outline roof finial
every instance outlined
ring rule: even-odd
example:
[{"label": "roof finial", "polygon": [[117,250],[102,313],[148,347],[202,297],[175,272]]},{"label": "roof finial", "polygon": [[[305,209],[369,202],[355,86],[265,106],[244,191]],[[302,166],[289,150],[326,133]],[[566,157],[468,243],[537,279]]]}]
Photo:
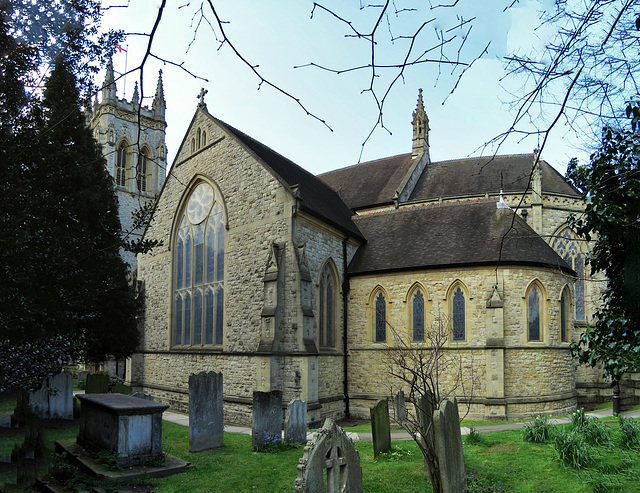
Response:
[{"label": "roof finial", "polygon": [[208,91],[203,87],[200,92],[198,96],[198,97],[200,100],[198,107],[202,108],[206,108],[206,103],[204,102],[204,98]]},{"label": "roof finial", "polygon": [[422,93],[422,89],[419,89],[419,96],[416,109],[413,113],[413,146],[412,157],[415,159],[429,152],[429,144],[428,140],[429,124],[428,117],[424,109]]}]

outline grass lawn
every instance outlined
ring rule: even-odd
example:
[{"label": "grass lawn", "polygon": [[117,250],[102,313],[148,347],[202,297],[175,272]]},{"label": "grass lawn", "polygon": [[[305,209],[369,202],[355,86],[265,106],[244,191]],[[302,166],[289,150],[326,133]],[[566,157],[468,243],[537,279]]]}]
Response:
[{"label": "grass lawn", "polygon": [[[557,492],[562,493],[585,492],[625,492],[640,491],[640,451],[629,450],[621,445],[619,428],[616,423],[608,423],[614,446],[593,448],[594,461],[590,468],[579,470],[564,467],[557,459],[552,440],[541,444],[524,442],[521,430],[481,434],[477,444],[465,442],[464,449],[467,471],[470,476],[469,492]],[[226,433],[223,448],[196,453],[189,453],[188,427],[168,422],[163,422],[163,450],[191,462],[193,467],[184,473],[166,478],[147,480],[156,493],[223,492],[292,492],[297,474],[297,464],[303,453],[303,448],[286,448],[277,453],[259,453],[251,451],[251,439],[248,435]],[[363,472],[364,490],[368,493],[399,492],[431,492],[430,483],[424,479],[421,453],[413,441],[396,441],[392,452],[374,460],[372,442],[363,441],[354,443],[360,455]],[[46,430],[45,442],[50,451],[54,440],[76,437],[78,429],[78,421],[62,423],[58,421]],[[369,431],[371,425],[361,425],[347,430]],[[570,425],[561,425],[556,430],[570,429]],[[7,478],[7,474],[0,474],[0,484]]]}]

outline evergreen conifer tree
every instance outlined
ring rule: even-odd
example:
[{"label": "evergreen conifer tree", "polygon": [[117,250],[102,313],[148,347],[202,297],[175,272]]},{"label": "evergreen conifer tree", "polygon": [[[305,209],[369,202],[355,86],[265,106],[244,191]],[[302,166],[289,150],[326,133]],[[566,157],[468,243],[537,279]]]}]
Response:
[{"label": "evergreen conifer tree", "polygon": [[78,53],[66,57],[64,47],[60,47],[40,100],[37,91],[25,91],[40,66],[43,51],[12,36],[6,11],[0,8],[0,155],[2,162],[0,169],[0,253],[0,391],[12,388],[33,388],[45,377],[66,364],[82,360],[96,362],[112,357],[121,358],[131,354],[139,339],[136,323],[137,300],[128,279],[127,266],[120,257],[121,236],[116,197],[101,151],[87,127],[81,108],[76,76]]}]

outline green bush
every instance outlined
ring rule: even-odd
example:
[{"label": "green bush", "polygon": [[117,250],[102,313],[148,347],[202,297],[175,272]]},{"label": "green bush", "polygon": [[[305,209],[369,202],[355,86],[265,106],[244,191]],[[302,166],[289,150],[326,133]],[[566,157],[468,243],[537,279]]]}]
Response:
[{"label": "green bush", "polygon": [[469,428],[469,432],[466,436],[465,439],[465,443],[469,444],[470,445],[476,445],[482,442],[482,439],[480,434],[475,427],[474,428],[473,426]]},{"label": "green bush", "polygon": [[609,431],[603,423],[599,420],[594,418],[586,420],[579,431],[583,434],[588,442],[593,445],[608,447],[612,446],[613,444]]},{"label": "green bush", "polygon": [[621,416],[619,418],[619,422],[621,434],[621,438],[623,445],[630,449],[640,449],[640,425],[638,422],[631,419],[626,419]]},{"label": "green bush", "polygon": [[523,431],[523,439],[529,442],[540,443],[549,439],[554,428],[550,423],[548,416],[537,416],[532,423],[525,424]]},{"label": "green bush", "polygon": [[582,469],[587,467],[593,462],[593,454],[585,438],[584,434],[575,430],[569,432],[561,431],[555,436],[554,445],[554,449],[559,460],[566,466],[576,469]]},{"label": "green bush", "polygon": [[590,419],[585,413],[583,408],[580,408],[570,415],[572,424],[575,429],[582,429],[587,423]]}]

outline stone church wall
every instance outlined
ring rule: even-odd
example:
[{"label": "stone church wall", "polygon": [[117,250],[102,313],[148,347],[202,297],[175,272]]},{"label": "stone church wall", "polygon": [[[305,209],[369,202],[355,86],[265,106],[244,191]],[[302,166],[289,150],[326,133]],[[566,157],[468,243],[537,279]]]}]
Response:
[{"label": "stone church wall", "polygon": [[[282,184],[237,143],[229,138],[199,111],[184,142],[188,144],[196,128],[207,128],[207,146],[191,153],[189,146],[183,146],[168,179],[146,238],[163,240],[163,245],[154,249],[153,255],[139,255],[139,278],[143,280],[147,307],[144,323],[143,353],[133,358],[132,380],[134,384],[170,403],[174,408],[184,410],[188,402],[185,392],[190,374],[205,370],[222,371],[224,375],[225,411],[236,409],[236,417],[228,416],[231,421],[243,420],[243,410],[255,389],[260,359],[254,355],[260,341],[261,319],[264,285],[262,281],[273,242],[285,246],[290,237],[293,197],[283,188]],[[172,256],[171,245],[174,216],[179,212],[194,174],[200,176],[218,188],[224,200],[227,229],[225,236],[225,291],[224,346],[212,349],[171,347],[172,275]],[[291,269],[291,259],[287,259],[285,269]],[[285,314],[284,320],[291,319],[291,314]]]},{"label": "stone church wall", "polygon": [[[460,401],[471,403],[469,418],[484,419],[486,411],[483,399],[488,396],[487,386],[487,306],[496,278],[496,270],[491,268],[476,268],[463,271],[447,270],[432,270],[370,276],[359,276],[351,279],[349,318],[349,383],[352,415],[366,417],[369,407],[378,399],[389,395],[399,389],[399,382],[389,381],[389,356],[397,345],[389,333],[394,330],[408,338],[410,327],[410,292],[417,282],[427,292],[425,308],[432,318],[427,317],[427,324],[440,318],[449,323],[450,297],[449,290],[454,283],[461,282],[466,289],[467,339],[461,343],[449,342],[448,347],[453,352],[460,348],[457,368],[463,367],[465,389],[472,389],[472,395],[462,396],[460,391],[456,391]],[[562,288],[572,281],[561,273],[552,270],[520,267],[498,269],[499,289],[503,302],[504,347],[500,347],[504,360],[502,371],[503,404],[507,418],[531,416],[541,412],[550,413],[575,409],[576,401],[575,380],[575,365],[571,360],[568,343],[559,343],[559,301]],[[542,309],[543,342],[528,342],[526,334],[526,294],[528,286],[534,279],[538,280],[545,290],[546,297]],[[373,342],[372,294],[380,287],[385,291],[387,302],[387,318],[392,329],[388,328],[386,344]],[[441,378],[442,388],[453,386],[453,374],[447,374]]]}]

